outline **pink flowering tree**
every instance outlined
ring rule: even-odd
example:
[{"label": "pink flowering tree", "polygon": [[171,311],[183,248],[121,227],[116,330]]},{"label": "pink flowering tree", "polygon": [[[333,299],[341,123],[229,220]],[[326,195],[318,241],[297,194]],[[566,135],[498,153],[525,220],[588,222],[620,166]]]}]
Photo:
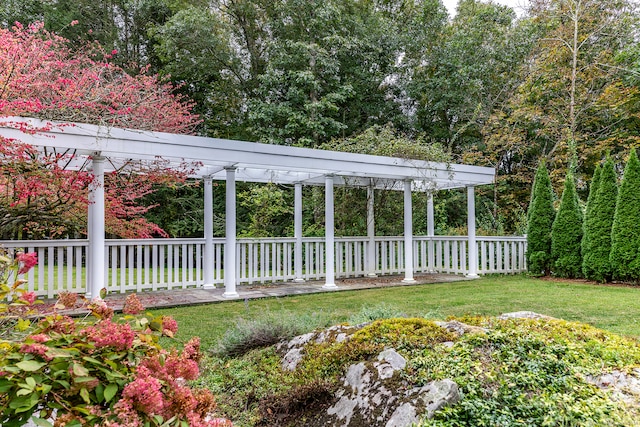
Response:
[{"label": "pink flowering tree", "polygon": [[[20,290],[21,281],[16,277],[27,272],[36,262],[35,254],[17,254],[14,258],[4,250],[0,254],[0,301],[5,301],[0,310],[0,368],[0,425],[5,427],[22,426],[30,419],[40,426],[98,426],[111,427],[184,426],[199,427],[232,426],[228,420],[214,417],[215,399],[207,389],[192,389],[187,382],[198,378],[200,357],[199,338],[193,338],[186,343],[181,351],[164,349],[157,343],[160,336],[174,337],[178,325],[172,317],[141,315],[144,309],[135,295],[128,296],[121,318],[114,318],[112,309],[101,300],[89,302],[72,293],[63,293],[51,313],[32,322],[28,317],[35,298],[34,294]],[[91,316],[76,320],[57,311],[71,308],[89,310]]]},{"label": "pink flowering tree", "polygon": [[[133,77],[108,61],[118,52],[104,52],[98,44],[89,45],[81,52],[71,51],[66,39],[46,31],[42,23],[35,23],[27,27],[17,24],[10,29],[0,29],[0,123],[33,133],[48,129],[28,129],[24,123],[11,123],[1,117],[24,116],[63,122],[77,122],[176,133],[191,133],[200,120],[191,113],[192,104],[174,93],[172,85],[144,72]],[[68,170],[75,153],[69,152],[44,152],[16,141],[0,137],[0,238],[29,237],[51,237],[82,232],[86,223],[87,187],[93,177],[87,170]],[[143,164],[127,164],[125,173],[108,175],[105,179],[106,227],[108,233],[127,238],[166,235],[158,226],[145,220],[143,214],[152,207],[141,205],[140,200],[160,185],[184,183],[191,166],[170,170],[162,161]]]}]

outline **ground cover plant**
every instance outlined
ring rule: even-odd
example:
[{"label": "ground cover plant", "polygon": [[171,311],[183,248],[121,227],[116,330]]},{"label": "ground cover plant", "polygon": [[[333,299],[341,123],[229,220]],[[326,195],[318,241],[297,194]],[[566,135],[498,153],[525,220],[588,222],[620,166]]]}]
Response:
[{"label": "ground cover plant", "polygon": [[395,348],[408,362],[408,366],[399,379],[419,388],[433,381],[449,379],[455,381],[463,396],[461,401],[436,413],[433,419],[423,421],[421,426],[558,426],[633,426],[639,414],[640,396],[635,395],[635,403],[628,405],[594,384],[594,378],[613,372],[630,373],[640,365],[640,345],[636,340],[622,337],[582,323],[542,319],[520,319],[498,320],[492,317],[463,316],[449,319],[475,326],[476,330],[460,336],[424,318],[379,319],[355,331],[348,340],[307,344],[303,358],[294,371],[282,370],[282,353],[273,345],[249,350],[244,354],[226,358],[211,357],[199,384],[207,387],[220,396],[221,410],[239,426],[277,425],[282,426],[318,425],[314,421],[322,418],[350,365],[373,360],[385,348]]},{"label": "ground cover plant", "polygon": [[[633,412],[612,401],[606,393],[585,382],[585,375],[601,369],[629,370],[640,365],[638,316],[640,309],[637,287],[605,286],[583,281],[559,281],[522,276],[493,276],[465,282],[331,293],[158,310],[154,314],[172,314],[180,323],[184,336],[198,335],[209,352],[198,385],[210,389],[219,399],[219,410],[239,425],[288,425],[284,422],[300,415],[300,409],[314,402],[321,407],[331,398],[338,377],[350,363],[369,359],[384,346],[394,346],[412,361],[406,375],[415,384],[422,384],[429,379],[448,377],[457,382],[467,397],[461,404],[447,409],[424,426],[520,425],[518,420],[528,420],[521,425],[635,425],[629,417]],[[353,325],[388,318],[405,318],[363,329],[353,346],[317,346],[313,356],[296,372],[281,371],[281,356],[272,343],[262,343],[250,333],[273,321],[281,325],[276,329],[290,331],[281,337],[288,340],[295,329],[302,333],[340,323]],[[454,317],[469,324],[493,327],[489,335],[472,335],[457,339],[453,348],[425,345],[426,340],[440,340],[429,322]],[[547,323],[541,321],[503,322],[491,321],[490,316],[525,309],[567,320]],[[242,350],[226,353],[220,349],[230,343]],[[420,319],[407,323],[407,318]],[[628,336],[623,338],[608,331]]]}]

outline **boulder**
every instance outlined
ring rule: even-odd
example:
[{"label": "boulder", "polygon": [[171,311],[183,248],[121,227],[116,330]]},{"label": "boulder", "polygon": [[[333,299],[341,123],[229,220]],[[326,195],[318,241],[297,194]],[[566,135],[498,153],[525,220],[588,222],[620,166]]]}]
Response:
[{"label": "boulder", "polygon": [[447,405],[460,401],[460,394],[456,383],[450,380],[434,381],[422,387],[415,387],[400,378],[399,372],[406,368],[406,359],[393,349],[386,349],[372,362],[362,362],[349,366],[346,374],[342,379],[342,386],[336,391],[334,404],[326,410],[326,415],[322,416],[323,425],[334,427],[376,426],[395,427],[408,427],[426,417],[432,417],[435,412]]}]

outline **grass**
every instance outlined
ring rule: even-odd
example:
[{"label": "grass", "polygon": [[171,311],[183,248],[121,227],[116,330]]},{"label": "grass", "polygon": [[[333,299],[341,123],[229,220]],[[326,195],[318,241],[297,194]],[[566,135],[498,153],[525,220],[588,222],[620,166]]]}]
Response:
[{"label": "grass", "polygon": [[449,316],[476,315],[496,315],[506,312],[528,310],[572,321],[579,321],[626,336],[640,338],[640,288],[607,286],[594,284],[540,280],[522,275],[512,276],[491,276],[472,281],[365,290],[326,293],[280,298],[228,302],[158,310],[154,310],[155,314],[172,315],[179,323],[178,339],[186,341],[190,337],[196,335],[201,337],[203,350],[212,348],[239,317],[248,320],[264,317],[265,313],[272,315],[311,314],[315,314],[334,323],[346,322],[349,318],[363,309],[384,303],[409,316],[422,316],[435,319],[443,319]]}]

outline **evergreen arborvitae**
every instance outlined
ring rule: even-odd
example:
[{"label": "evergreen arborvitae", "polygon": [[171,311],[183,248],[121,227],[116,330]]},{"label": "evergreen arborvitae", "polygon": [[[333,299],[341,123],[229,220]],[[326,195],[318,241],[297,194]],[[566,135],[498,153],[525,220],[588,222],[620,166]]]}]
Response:
[{"label": "evergreen arborvitae", "polygon": [[553,194],[548,172],[545,165],[542,161],[537,170],[533,185],[531,201],[528,212],[527,245],[527,261],[529,271],[534,274],[549,274],[551,263],[551,231],[555,215],[555,211],[553,205]]},{"label": "evergreen arborvitae", "polygon": [[632,150],[626,166],[618,194],[612,230],[610,261],[614,279],[630,282],[638,282],[640,278],[640,261],[639,257],[640,241],[640,193],[640,164],[635,149]]},{"label": "evergreen arborvitae", "polygon": [[566,178],[560,205],[557,214],[553,223],[551,236],[552,240],[551,252],[552,256],[552,270],[554,275],[566,278],[576,278],[582,276],[582,267],[581,244],[583,232],[583,216],[576,191],[573,175],[570,171]]},{"label": "evergreen arborvitae", "polygon": [[611,280],[612,274],[610,259],[611,247],[611,237],[618,192],[617,178],[613,162],[609,157],[601,170],[597,191],[593,202],[591,223],[588,225],[591,236],[590,248],[588,254],[583,254],[584,260],[584,265],[588,265],[585,275],[588,279],[603,282]]},{"label": "evergreen arborvitae", "polygon": [[600,180],[601,172],[601,166],[597,165],[592,178],[589,190],[584,219],[584,225],[582,243],[582,252],[583,260],[582,271],[585,278],[592,279],[594,275],[592,266],[592,262],[590,259],[592,255],[594,226],[593,225],[594,219],[593,206]]}]

